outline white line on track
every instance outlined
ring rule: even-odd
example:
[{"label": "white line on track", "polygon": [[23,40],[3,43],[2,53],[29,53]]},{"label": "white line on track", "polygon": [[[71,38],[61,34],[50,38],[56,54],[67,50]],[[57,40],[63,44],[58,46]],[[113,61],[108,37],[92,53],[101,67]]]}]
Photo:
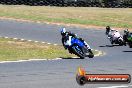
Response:
[{"label": "white line on track", "polygon": [[30,42],[33,40],[28,40]]},{"label": "white line on track", "polygon": [[0,63],[12,63],[25,62],[38,61],[48,61],[48,60],[52,61],[57,60],[61,60],[63,58],[56,58],[54,59],[34,59],[24,60],[12,61],[1,61]]},{"label": "white line on track", "polygon": [[127,88],[132,86],[132,85],[122,85],[118,86],[114,86],[102,87],[96,87],[99,88]]},{"label": "white line on track", "polygon": [[19,38],[14,38],[12,39],[17,40]]},{"label": "white line on track", "polygon": [[5,37],[6,39],[10,37]]},{"label": "white line on track", "polygon": [[55,46],[59,44],[54,44]]},{"label": "white line on track", "polygon": [[41,42],[44,43],[46,42]]},{"label": "white line on track", "polygon": [[46,44],[50,44],[52,43],[48,43]]},{"label": "white line on track", "polygon": [[[13,38],[11,39],[18,40],[24,41],[25,39]],[[38,43],[39,41],[27,40],[26,41],[30,42],[34,41],[32,42]],[[40,42],[44,44],[45,43],[50,45],[51,43],[52,45],[52,43]],[[8,39],[10,37],[2,37]],[[57,44],[53,44],[54,46],[59,45]],[[0,37],[1,37],[1,36],[0,35]]]},{"label": "white line on track", "polygon": [[100,56],[105,55],[105,53],[101,51],[97,50],[94,51],[98,51],[98,54],[94,55],[96,58],[96,56]]},{"label": "white line on track", "polygon": [[40,41],[35,41],[33,42],[38,43]]},{"label": "white line on track", "polygon": [[20,39],[22,41],[26,39]]}]

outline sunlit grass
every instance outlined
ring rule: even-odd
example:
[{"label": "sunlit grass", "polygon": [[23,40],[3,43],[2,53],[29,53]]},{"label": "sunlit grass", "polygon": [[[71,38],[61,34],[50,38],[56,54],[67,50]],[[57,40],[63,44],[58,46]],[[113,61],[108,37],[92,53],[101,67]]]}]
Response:
[{"label": "sunlit grass", "polygon": [[[76,57],[78,57],[72,54],[68,54],[70,53],[62,47],[64,46],[59,45],[55,46],[51,44],[52,45],[39,43],[24,41],[10,39],[0,38],[0,61],[10,61],[21,60],[36,59],[53,59],[62,57],[63,58]],[[98,54],[98,51],[93,50],[94,54]]]},{"label": "sunlit grass", "polygon": [[101,8],[83,7],[59,7],[41,6],[28,6],[20,5],[22,6],[16,5],[17,6],[11,5],[0,5],[0,16],[3,17],[3,16],[6,17],[18,18],[36,21],[47,22],[55,22],[66,23],[77,24],[90,25],[101,26],[105,26],[109,25],[114,27],[131,28],[132,28],[132,9],[130,8]]},{"label": "sunlit grass", "polygon": [[11,60],[9,61],[15,60],[19,60],[34,59],[52,59],[62,57],[67,58],[65,57],[70,57],[75,56],[70,54],[63,48],[64,47],[58,45],[58,46],[51,45],[38,43],[23,41],[21,41],[9,39],[0,38],[0,61],[6,61]]}]

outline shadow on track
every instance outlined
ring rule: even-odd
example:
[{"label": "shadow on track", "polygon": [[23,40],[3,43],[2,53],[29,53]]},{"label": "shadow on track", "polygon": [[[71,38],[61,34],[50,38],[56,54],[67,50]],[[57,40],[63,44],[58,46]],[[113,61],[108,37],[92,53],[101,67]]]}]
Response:
[{"label": "shadow on track", "polygon": [[119,46],[121,45],[107,45],[103,46],[98,46],[101,47],[110,47]]},{"label": "shadow on track", "polygon": [[132,51],[122,51],[125,52],[132,52]]},{"label": "shadow on track", "polygon": [[61,57],[59,58],[66,59],[70,59],[68,60],[73,59],[80,59],[82,58],[76,57],[71,57],[63,58],[65,57]]}]

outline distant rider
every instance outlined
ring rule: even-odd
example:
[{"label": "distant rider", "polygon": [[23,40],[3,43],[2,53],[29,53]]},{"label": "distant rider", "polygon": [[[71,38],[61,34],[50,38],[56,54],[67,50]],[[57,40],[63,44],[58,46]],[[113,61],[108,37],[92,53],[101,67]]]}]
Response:
[{"label": "distant rider", "polygon": [[132,32],[130,32],[128,29],[124,30],[124,33],[123,38],[126,45],[128,42],[128,46],[129,44],[131,49],[132,48],[131,43],[132,45]]},{"label": "distant rider", "polygon": [[129,41],[128,40],[127,38],[129,34],[129,30],[127,29],[123,31],[125,32],[124,33],[123,38],[125,42],[125,43]]},{"label": "distant rider", "polygon": [[111,29],[110,26],[106,26],[106,35],[108,35]]},{"label": "distant rider", "polygon": [[112,43],[117,39],[120,37],[121,37],[121,35],[118,30],[112,29],[111,30],[110,26],[107,26],[106,29],[106,36],[107,34],[109,39],[110,39]]},{"label": "distant rider", "polygon": [[[69,44],[67,45],[71,45],[71,41],[72,37],[77,38],[84,43],[87,48],[88,48],[89,52],[92,52],[90,46],[84,41],[85,40],[79,37],[77,37],[77,34],[71,33],[69,30],[69,32],[65,30],[67,29],[63,28],[61,30],[62,39],[62,43],[65,49],[67,49],[66,45]],[[70,54],[71,53],[72,53],[69,47],[68,49]]]}]

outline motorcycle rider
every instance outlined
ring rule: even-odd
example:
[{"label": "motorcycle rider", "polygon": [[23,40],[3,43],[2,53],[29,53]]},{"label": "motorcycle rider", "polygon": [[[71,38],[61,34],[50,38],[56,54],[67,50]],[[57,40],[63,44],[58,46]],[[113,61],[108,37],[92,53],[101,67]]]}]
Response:
[{"label": "motorcycle rider", "polygon": [[123,31],[125,32],[124,33],[123,38],[125,43],[128,42],[127,36],[129,35],[129,30],[127,29]]},{"label": "motorcycle rider", "polygon": [[[87,47],[89,52],[92,52],[90,46],[84,41],[85,40],[77,36],[77,34],[75,34],[69,31],[69,32],[65,30],[67,29],[63,28],[61,30],[62,39],[62,43],[65,49],[67,49],[66,45],[69,44],[67,45],[71,45],[71,41],[72,37],[77,38],[84,43],[85,46]],[[71,52],[72,54],[72,52],[71,48],[68,48],[70,54]]]},{"label": "motorcycle rider", "polygon": [[110,26],[107,26],[106,29],[106,35],[108,35],[108,37],[110,40],[113,45],[114,40],[115,42],[120,36],[121,38],[121,35],[118,30],[112,29],[111,30]]},{"label": "motorcycle rider", "polygon": [[110,28],[110,26],[106,26],[106,34],[108,37],[108,39],[113,38],[111,37],[115,34],[113,34],[115,30]]},{"label": "motorcycle rider", "polygon": [[106,35],[108,35],[111,29],[110,26],[106,26]]}]

